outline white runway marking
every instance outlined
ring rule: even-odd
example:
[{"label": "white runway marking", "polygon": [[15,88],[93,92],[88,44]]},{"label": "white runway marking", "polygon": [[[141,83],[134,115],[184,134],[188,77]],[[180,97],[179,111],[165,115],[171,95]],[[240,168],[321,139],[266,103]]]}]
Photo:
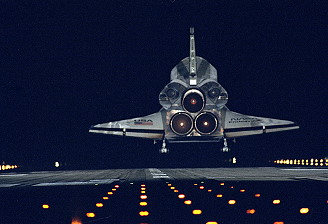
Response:
[{"label": "white runway marking", "polygon": [[1,175],[0,176],[1,177],[14,177],[25,176],[29,174],[3,174]]},{"label": "white runway marking", "polygon": [[328,169],[314,169],[316,168],[313,169],[309,168],[307,169],[303,168],[299,169],[293,168],[289,168],[291,169],[280,169],[283,170],[300,171],[328,171]]},{"label": "white runway marking", "polygon": [[11,187],[19,185],[20,184],[0,184],[0,188]]},{"label": "white runway marking", "polygon": [[169,176],[160,170],[156,168],[150,168],[148,169],[153,178],[170,178]]},{"label": "white runway marking", "polygon": [[120,180],[118,179],[104,179],[102,180],[94,180],[84,181],[66,182],[61,182],[45,183],[41,183],[33,185],[32,186],[42,187],[45,186],[66,186],[83,185],[87,185],[104,184],[110,184],[114,182]]}]

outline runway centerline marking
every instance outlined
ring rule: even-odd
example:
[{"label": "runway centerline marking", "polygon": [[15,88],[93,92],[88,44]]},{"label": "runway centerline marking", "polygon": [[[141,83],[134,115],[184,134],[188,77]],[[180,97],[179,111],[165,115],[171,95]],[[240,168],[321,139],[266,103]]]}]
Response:
[{"label": "runway centerline marking", "polygon": [[149,168],[148,170],[154,179],[155,178],[172,178],[167,175],[167,174],[156,168]]}]

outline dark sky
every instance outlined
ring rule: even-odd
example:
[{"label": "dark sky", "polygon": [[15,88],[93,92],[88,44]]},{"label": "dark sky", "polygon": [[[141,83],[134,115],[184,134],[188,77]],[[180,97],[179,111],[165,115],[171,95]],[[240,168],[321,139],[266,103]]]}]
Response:
[{"label": "dark sky", "polygon": [[314,1],[296,2],[284,1],[201,1],[78,1],[0,1],[0,92],[1,100],[0,159],[9,163],[32,164],[49,164],[57,159],[80,168],[93,167],[98,164],[102,167],[167,166],[204,166],[215,163],[213,155],[220,157],[220,145],[204,147],[197,145],[171,145],[171,155],[158,155],[159,144],[155,145],[150,141],[88,134],[89,125],[142,116],[156,112],[160,109],[158,94],[168,82],[171,69],[189,53],[189,27],[194,25],[196,38],[196,53],[206,59],[218,70],[219,82],[229,93],[228,109],[244,114],[296,121],[301,126],[300,130],[241,139],[231,146],[239,156],[255,161],[259,158],[274,159],[284,157],[298,158],[327,156],[327,51],[327,8]]}]

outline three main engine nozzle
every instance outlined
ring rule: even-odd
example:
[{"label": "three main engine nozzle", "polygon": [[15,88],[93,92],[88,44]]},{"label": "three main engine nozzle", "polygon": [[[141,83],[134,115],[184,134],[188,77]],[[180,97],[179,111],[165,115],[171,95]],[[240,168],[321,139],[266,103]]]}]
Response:
[{"label": "three main engine nozzle", "polygon": [[[170,123],[170,126],[173,132],[179,135],[187,135],[195,128],[198,133],[202,135],[209,135],[216,131],[218,125],[218,121],[215,115],[209,112],[201,112],[193,119],[191,115],[185,112],[180,112],[172,116]],[[190,113],[197,113],[202,111],[205,106],[205,100],[203,94],[199,90],[195,89],[189,89],[184,95],[182,101],[182,105],[184,109]]]}]

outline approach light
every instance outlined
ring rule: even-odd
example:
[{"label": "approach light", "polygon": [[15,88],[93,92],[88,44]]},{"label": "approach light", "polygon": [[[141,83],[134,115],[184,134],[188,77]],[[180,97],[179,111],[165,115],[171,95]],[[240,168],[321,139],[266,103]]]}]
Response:
[{"label": "approach light", "polygon": [[143,199],[147,199],[147,195],[141,195],[140,198]]},{"label": "approach light", "polygon": [[72,221],[71,224],[82,224],[82,222],[80,218],[78,217],[74,217],[73,219],[72,217]]},{"label": "approach light", "polygon": [[104,206],[103,203],[96,203],[96,207],[100,207],[99,208]]},{"label": "approach light", "polygon": [[197,215],[198,215],[202,214],[202,210],[196,209],[192,211],[192,214]]},{"label": "approach light", "polygon": [[301,214],[305,214],[309,213],[309,208],[301,208],[300,211]]},{"label": "approach light", "polygon": [[180,199],[184,199],[185,197],[185,195],[183,194],[179,194],[178,197]]},{"label": "approach light", "polygon": [[139,214],[141,216],[148,216],[149,214],[149,212],[147,211],[140,211]]},{"label": "approach light", "polygon": [[51,207],[47,204],[43,204],[42,207],[44,209],[49,209]]},{"label": "approach light", "polygon": [[230,200],[229,199],[228,204],[232,205],[236,204],[236,200]]},{"label": "approach light", "polygon": [[185,203],[184,204],[188,205],[192,204],[192,201],[191,200],[187,200],[183,202]]},{"label": "approach light", "polygon": [[247,212],[245,213],[249,214],[253,214],[257,211],[254,209],[249,209],[245,211]]},{"label": "approach light", "polygon": [[272,203],[275,204],[280,204],[282,202],[278,199],[275,199],[275,201],[274,199]]},{"label": "approach light", "polygon": [[86,213],[86,216],[90,218],[94,218],[96,216],[95,213]]}]

